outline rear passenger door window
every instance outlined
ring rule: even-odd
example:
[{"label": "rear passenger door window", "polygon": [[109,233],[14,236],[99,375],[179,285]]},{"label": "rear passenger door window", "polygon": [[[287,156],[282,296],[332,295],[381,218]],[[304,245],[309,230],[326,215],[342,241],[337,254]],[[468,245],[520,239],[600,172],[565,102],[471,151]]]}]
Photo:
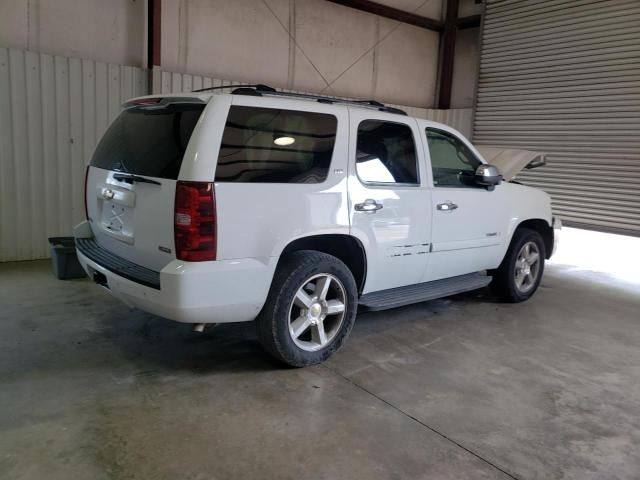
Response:
[{"label": "rear passenger door window", "polygon": [[356,172],[360,180],[366,184],[378,184],[419,185],[419,177],[415,143],[411,128],[405,124],[391,122],[379,120],[364,120],[358,125],[356,151]]},{"label": "rear passenger door window", "polygon": [[230,108],[222,139],[215,176],[216,182],[259,183],[321,183],[327,178],[336,139],[337,119],[332,114],[236,105]]}]

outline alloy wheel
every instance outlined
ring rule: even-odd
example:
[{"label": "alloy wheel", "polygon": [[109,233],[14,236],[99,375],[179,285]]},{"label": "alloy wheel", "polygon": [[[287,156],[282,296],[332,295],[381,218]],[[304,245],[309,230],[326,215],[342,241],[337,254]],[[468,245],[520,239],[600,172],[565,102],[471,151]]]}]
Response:
[{"label": "alloy wheel", "polygon": [[289,333],[296,346],[306,351],[317,351],[328,345],[336,336],[340,330],[345,317],[346,309],[346,291],[339,279],[329,274],[317,274],[306,280],[298,289],[291,303],[289,310]]},{"label": "alloy wheel", "polygon": [[519,292],[523,293],[527,293],[535,286],[541,263],[539,246],[534,242],[530,241],[522,245],[517,257],[515,267],[515,285]]}]

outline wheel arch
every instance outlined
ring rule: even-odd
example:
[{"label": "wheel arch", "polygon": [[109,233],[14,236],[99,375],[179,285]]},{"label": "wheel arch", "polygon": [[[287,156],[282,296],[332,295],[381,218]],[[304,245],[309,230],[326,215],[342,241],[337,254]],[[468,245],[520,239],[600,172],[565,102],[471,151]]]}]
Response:
[{"label": "wheel arch", "polygon": [[554,230],[552,225],[549,225],[548,221],[540,218],[532,218],[520,222],[514,230],[514,232],[519,229],[525,228],[536,231],[542,236],[545,246],[545,258],[550,259],[553,250],[554,240]]},{"label": "wheel arch", "polygon": [[349,269],[353,275],[358,289],[358,294],[362,293],[366,279],[367,269],[367,263],[366,252],[364,247],[360,240],[353,236],[346,234],[319,234],[298,238],[293,240],[285,246],[280,255],[280,259],[278,263],[289,254],[301,250],[313,250],[329,254],[341,260]]}]

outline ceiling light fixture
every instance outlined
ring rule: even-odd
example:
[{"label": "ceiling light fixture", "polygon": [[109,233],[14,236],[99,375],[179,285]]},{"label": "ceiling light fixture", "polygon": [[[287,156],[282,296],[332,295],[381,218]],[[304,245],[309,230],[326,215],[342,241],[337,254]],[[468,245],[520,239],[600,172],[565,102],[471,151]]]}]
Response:
[{"label": "ceiling light fixture", "polygon": [[287,136],[283,136],[279,137],[276,137],[273,141],[274,144],[281,146],[287,146],[292,144],[295,142],[295,138]]}]

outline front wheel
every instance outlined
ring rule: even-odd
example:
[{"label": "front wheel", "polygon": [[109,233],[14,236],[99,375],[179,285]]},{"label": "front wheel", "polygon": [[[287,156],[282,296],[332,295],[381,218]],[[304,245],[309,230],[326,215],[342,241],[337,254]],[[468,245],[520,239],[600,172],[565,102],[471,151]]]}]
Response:
[{"label": "front wheel", "polygon": [[546,253],[543,239],[539,233],[533,230],[522,228],[515,232],[511,243],[501,264],[493,274],[492,288],[502,300],[513,303],[525,301],[533,295],[537,289],[542,278]]},{"label": "front wheel", "polygon": [[300,367],[323,362],[339,349],[346,339],[354,323],[357,307],[357,288],[352,273],[342,261],[330,255],[314,251],[298,251],[288,256],[282,260],[275,275],[266,303],[257,320],[257,330],[259,339],[264,348],[275,357],[291,366]]}]

